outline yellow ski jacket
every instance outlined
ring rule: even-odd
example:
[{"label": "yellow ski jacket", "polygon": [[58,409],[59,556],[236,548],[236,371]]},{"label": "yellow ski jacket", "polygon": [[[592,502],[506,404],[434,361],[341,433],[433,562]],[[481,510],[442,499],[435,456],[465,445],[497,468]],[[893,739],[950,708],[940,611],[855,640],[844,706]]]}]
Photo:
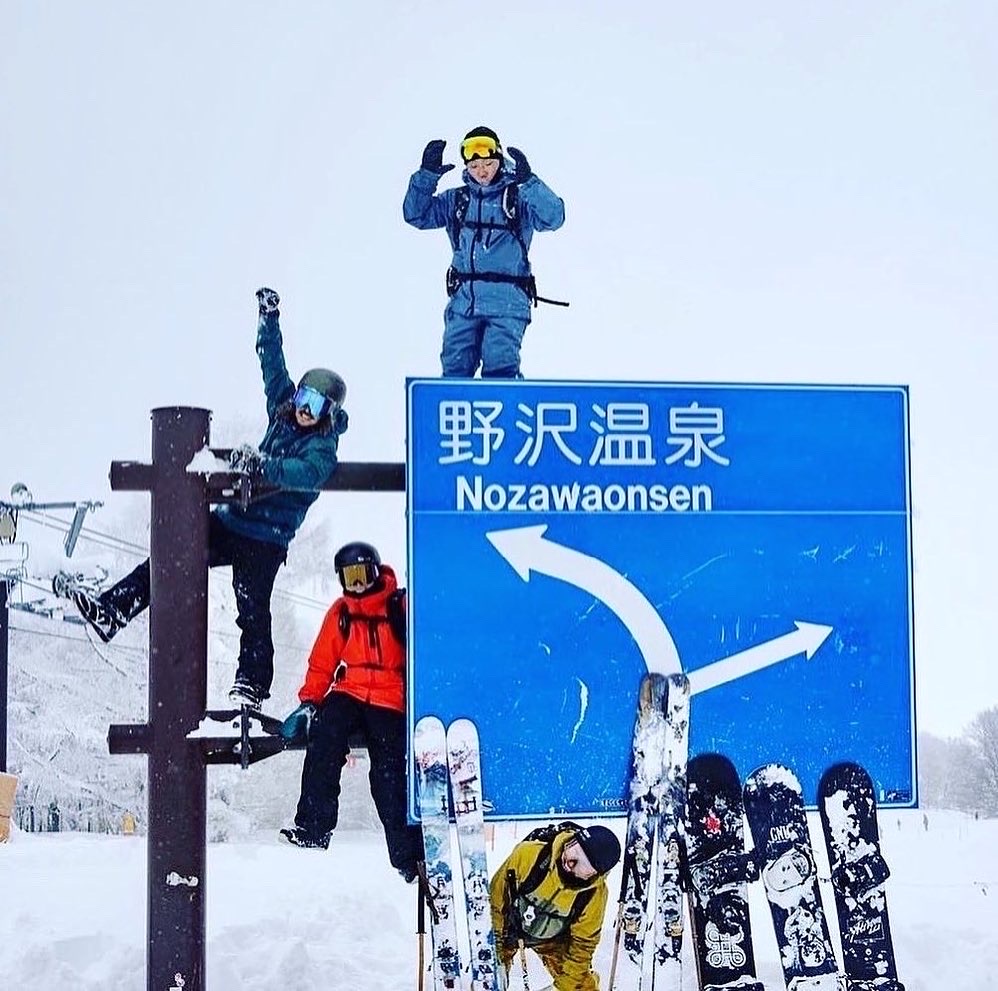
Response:
[{"label": "yellow ski jacket", "polygon": [[[600,875],[581,888],[567,888],[558,873],[558,862],[563,848],[573,837],[573,831],[565,830],[556,835],[552,844],[550,862],[539,885],[519,898],[516,905],[523,931],[524,945],[535,951],[554,980],[555,991],[598,991],[598,977],[592,969],[592,960],[599,942],[608,898],[606,880]],[[547,843],[540,840],[523,840],[516,846],[494,875],[490,887],[491,910],[500,962],[507,970],[516,951],[516,943],[505,940],[506,875],[510,868],[514,871],[518,885],[522,884],[546,851]],[[574,911],[577,899],[586,899],[581,912]]]}]

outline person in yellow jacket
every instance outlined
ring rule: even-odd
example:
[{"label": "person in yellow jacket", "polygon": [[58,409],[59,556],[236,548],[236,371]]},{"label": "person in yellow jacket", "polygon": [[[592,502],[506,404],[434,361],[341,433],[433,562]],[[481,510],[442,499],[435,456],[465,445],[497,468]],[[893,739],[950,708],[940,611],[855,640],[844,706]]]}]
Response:
[{"label": "person in yellow jacket", "polygon": [[621,846],[613,831],[599,825],[584,827],[564,822],[557,827],[541,828],[516,845],[493,877],[490,889],[491,910],[500,962],[507,972],[520,943],[536,952],[553,979],[555,991],[598,991],[599,981],[591,963],[599,943],[608,899],[606,876],[620,860]]}]

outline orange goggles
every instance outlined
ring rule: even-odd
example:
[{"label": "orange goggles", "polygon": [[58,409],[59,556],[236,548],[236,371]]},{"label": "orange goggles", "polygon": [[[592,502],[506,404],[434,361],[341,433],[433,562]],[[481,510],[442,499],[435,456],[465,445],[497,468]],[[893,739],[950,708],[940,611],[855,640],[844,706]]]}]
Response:
[{"label": "orange goggles", "polygon": [[463,140],[461,147],[462,158],[466,163],[476,158],[488,159],[499,156],[501,149],[495,140],[486,136],[477,136]]}]

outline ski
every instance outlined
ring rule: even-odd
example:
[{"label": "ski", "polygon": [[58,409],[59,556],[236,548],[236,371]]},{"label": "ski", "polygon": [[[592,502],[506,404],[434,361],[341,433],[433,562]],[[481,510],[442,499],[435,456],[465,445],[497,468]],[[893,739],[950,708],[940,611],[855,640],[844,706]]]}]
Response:
[{"label": "ski", "polygon": [[699,984],[704,991],[733,987],[753,991],[763,991],[763,985],[757,980],[751,934],[747,882],[759,878],[755,858],[745,852],[741,783],[736,768],[728,758],[720,754],[706,752],[689,760],[687,775],[686,844],[690,891],[690,911]]},{"label": "ski", "polygon": [[668,681],[663,674],[647,673],[640,684],[633,736],[627,827],[623,854],[622,877],[608,990],[613,991],[618,971],[623,975],[621,987],[639,988],[645,971],[645,945],[649,930],[648,898],[653,862],[653,850],[664,785],[663,774],[667,742],[665,714],[668,696]]},{"label": "ski", "polygon": [[479,738],[476,726],[471,720],[461,718],[451,723],[446,732],[447,755],[463,878],[470,951],[471,991],[496,991],[498,985],[496,948],[492,922],[483,812],[483,798]]},{"label": "ski", "polygon": [[771,913],[788,991],[839,991],[841,984],[820,895],[800,783],[792,771],[783,765],[767,764],[752,773],[744,785],[744,805]]},{"label": "ski", "polygon": [[858,763],[844,762],[832,766],[823,775],[818,786],[818,805],[829,861],[838,919],[847,986],[852,991],[905,991],[898,980],[884,887],[889,871],[880,848],[875,791],[869,775]]},{"label": "ski", "polygon": [[416,723],[413,736],[417,804],[423,837],[425,856],[426,896],[431,918],[432,966],[434,985],[437,989],[463,989],[454,896],[448,806],[448,775],[446,735],[442,722],[436,716],[425,716]]},{"label": "ski", "polygon": [[682,865],[685,840],[683,827],[687,790],[686,777],[688,750],[689,712],[689,682],[684,674],[675,674],[668,677],[666,709],[666,741],[663,772],[664,778],[658,829],[656,859],[656,899],[654,949],[654,987],[679,991],[682,985],[683,901]]}]

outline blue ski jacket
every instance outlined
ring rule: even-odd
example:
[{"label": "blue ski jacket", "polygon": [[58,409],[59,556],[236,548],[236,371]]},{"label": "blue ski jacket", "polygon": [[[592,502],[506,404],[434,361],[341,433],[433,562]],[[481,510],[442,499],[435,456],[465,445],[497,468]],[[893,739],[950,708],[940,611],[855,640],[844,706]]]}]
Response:
[{"label": "blue ski jacket", "polygon": [[230,504],[218,507],[215,511],[224,526],[243,536],[287,547],[301,524],[308,509],[318,496],[321,487],[336,467],[339,437],[347,430],[348,418],[345,410],[339,409],[333,418],[325,417],[314,427],[302,428],[296,422],[291,401],[296,387],[287,370],[283,350],[278,313],[260,317],[256,347],[262,369],[268,416],[268,428],[258,447],[263,457],[262,474],[266,481],[282,486],[281,490],[250,504],[246,509]]},{"label": "blue ski jacket", "polygon": [[483,273],[528,277],[531,273],[528,252],[534,231],[555,231],[565,222],[564,202],[534,174],[519,184],[514,220],[507,215],[510,202],[509,188],[514,185],[514,165],[504,158],[503,167],[489,186],[480,186],[465,169],[462,176],[469,201],[463,218],[457,218],[458,187],[435,193],[440,176],[431,170],[419,169],[411,176],[403,205],[405,222],[419,229],[447,228],[453,251],[452,268],[458,273],[472,278],[459,279],[459,285],[449,304],[450,310],[467,317],[515,317],[530,321],[530,302],[524,289],[512,282],[484,281],[472,277]]}]

